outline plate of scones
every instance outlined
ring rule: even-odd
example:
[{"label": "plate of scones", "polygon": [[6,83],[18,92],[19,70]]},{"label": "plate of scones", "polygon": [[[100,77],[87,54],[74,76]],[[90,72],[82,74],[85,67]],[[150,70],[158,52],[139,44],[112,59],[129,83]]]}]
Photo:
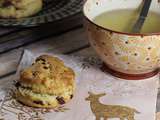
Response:
[{"label": "plate of scones", "polygon": [[26,27],[33,26],[37,26],[41,24],[53,22],[69,17],[78,13],[81,11],[82,4],[82,0],[60,0],[62,1],[56,0],[0,0],[0,25],[3,26],[22,26]]}]

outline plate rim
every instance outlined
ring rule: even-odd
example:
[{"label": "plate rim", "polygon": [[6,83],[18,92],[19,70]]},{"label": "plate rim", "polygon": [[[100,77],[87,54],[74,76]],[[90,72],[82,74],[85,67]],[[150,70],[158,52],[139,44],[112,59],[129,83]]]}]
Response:
[{"label": "plate rim", "polygon": [[[33,16],[19,19],[20,21],[21,19],[21,22],[17,21],[18,19],[7,19],[2,18],[2,20],[0,17],[0,26],[5,27],[34,27],[39,26],[44,24],[48,24],[51,23],[56,22],[67,19],[68,18],[82,12],[82,10],[83,0],[72,0],[71,2],[70,0],[70,4],[68,1],[68,4],[64,5],[64,6],[59,12],[57,11],[55,14],[54,12],[50,12],[50,13],[37,16],[31,17]],[[63,14],[61,12],[66,10],[67,8],[68,10],[65,14],[64,12],[62,17],[61,15],[61,17],[50,20],[51,21],[47,20],[47,19],[41,22],[30,23],[26,24],[25,22],[27,22],[30,20],[28,19],[33,20],[34,20],[38,18],[43,17],[44,20],[47,17],[55,16],[56,14],[56,13]],[[79,3],[81,4],[78,4]],[[69,8],[71,9],[68,9]]]}]

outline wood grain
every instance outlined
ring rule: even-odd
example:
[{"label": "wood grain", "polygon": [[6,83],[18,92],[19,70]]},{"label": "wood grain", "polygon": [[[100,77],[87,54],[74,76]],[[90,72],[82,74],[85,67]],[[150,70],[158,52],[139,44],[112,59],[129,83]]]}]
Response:
[{"label": "wood grain", "polygon": [[[32,43],[36,41],[43,40],[43,39],[54,35],[58,35],[70,30],[77,28],[83,27],[82,26],[82,15],[80,14],[78,14],[69,18],[63,19],[65,20],[57,21],[56,23],[44,24],[38,27],[30,28],[24,28],[20,30],[15,31],[17,32],[11,31],[14,29],[6,29],[6,32],[5,29],[0,30],[0,35],[2,34],[2,35],[4,36],[0,36],[0,49],[0,54],[8,51],[21,46]],[[3,35],[4,34],[8,34],[7,35]]]},{"label": "wood grain", "polygon": [[10,33],[15,32],[21,29],[15,28],[8,28],[0,27],[0,36],[6,35]]},{"label": "wood grain", "polygon": [[62,54],[65,53],[70,53],[74,51],[75,50],[83,48],[83,47],[88,45],[88,42],[86,37],[84,33],[84,29],[82,28],[75,30],[56,37],[52,37],[45,39],[44,39],[41,41],[40,41],[27,45],[21,47],[6,53],[0,55],[0,76],[2,76],[6,74],[11,73],[16,70],[19,59],[21,54],[24,49],[26,49],[30,50],[34,52],[46,52],[53,51],[53,52]]},{"label": "wood grain", "polygon": [[[160,88],[159,87],[157,98],[157,112],[160,112]],[[159,120],[160,118],[160,113],[159,114]]]}]

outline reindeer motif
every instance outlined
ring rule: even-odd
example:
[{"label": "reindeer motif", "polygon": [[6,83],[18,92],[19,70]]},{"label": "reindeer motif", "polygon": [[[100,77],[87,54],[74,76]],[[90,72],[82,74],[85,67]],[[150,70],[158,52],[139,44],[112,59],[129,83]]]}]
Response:
[{"label": "reindeer motif", "polygon": [[117,105],[106,105],[99,102],[99,98],[106,95],[105,93],[99,94],[94,94],[90,92],[87,93],[89,93],[89,97],[86,98],[86,101],[90,101],[90,103],[91,109],[95,116],[96,116],[96,120],[101,120],[99,119],[104,118],[104,120],[108,120],[110,118],[119,118],[121,120],[135,120],[134,118],[134,114],[137,113],[139,113],[136,109],[125,106]]}]

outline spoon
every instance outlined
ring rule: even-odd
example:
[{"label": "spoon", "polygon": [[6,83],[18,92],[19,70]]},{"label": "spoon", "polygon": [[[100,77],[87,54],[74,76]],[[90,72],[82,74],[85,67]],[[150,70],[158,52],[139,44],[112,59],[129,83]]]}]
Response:
[{"label": "spoon", "polygon": [[142,27],[148,14],[151,3],[152,0],[144,0],[144,4],[141,11],[140,15],[138,19],[134,25],[132,29],[132,33],[140,33]]}]

